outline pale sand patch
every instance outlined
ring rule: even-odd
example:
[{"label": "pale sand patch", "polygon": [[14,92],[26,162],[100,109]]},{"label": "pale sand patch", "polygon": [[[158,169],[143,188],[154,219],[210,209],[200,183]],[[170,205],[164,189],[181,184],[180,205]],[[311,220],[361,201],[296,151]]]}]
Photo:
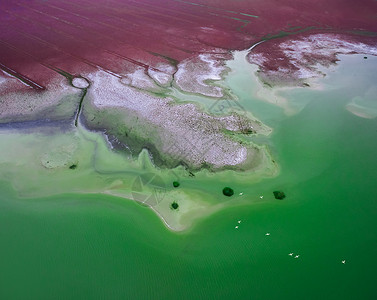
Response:
[{"label": "pale sand patch", "polygon": [[227,70],[225,63],[225,59],[229,59],[230,55],[199,54],[199,55],[181,62],[178,66],[178,70],[175,75],[175,83],[182,91],[199,94],[210,97],[220,98],[224,96],[224,93],[221,87],[214,84],[214,82],[221,80],[223,75]]},{"label": "pale sand patch", "polygon": [[72,85],[77,88],[83,89],[84,88],[88,88],[89,86],[89,82],[84,78],[80,77],[76,77],[72,79]]},{"label": "pale sand patch", "polygon": [[144,69],[145,68],[137,68],[134,72],[126,74],[124,74],[120,80],[121,83],[125,85],[148,91],[156,91],[161,90],[161,89],[150,76],[149,77]]},{"label": "pale sand patch", "polygon": [[377,110],[372,110],[372,112],[369,108],[363,107],[353,103],[350,103],[346,105],[346,109],[353,114],[359,117],[368,119],[372,119],[377,117]]},{"label": "pale sand patch", "polygon": [[[216,205],[211,201],[206,201],[200,200],[210,196],[204,193],[196,192],[181,191],[174,190],[176,191],[169,191],[161,202],[152,208],[155,213],[159,216],[168,228],[174,231],[182,231],[186,230],[194,225],[196,221],[210,215],[224,207],[219,200]],[[179,205],[178,209],[174,209],[170,206],[174,201]]]},{"label": "pale sand patch", "polygon": [[167,64],[163,64],[161,63],[156,66],[156,69],[149,68],[148,70],[148,74],[157,84],[161,86],[166,87],[170,86],[172,82],[174,73],[178,70],[174,66]]},{"label": "pale sand patch", "polygon": [[267,102],[278,106],[284,109],[285,114],[290,115],[288,116],[298,113],[298,111],[289,105],[289,100],[285,97],[284,97],[278,94],[281,93],[279,92],[292,90],[294,88],[266,88],[261,85],[255,92],[254,96],[257,98]]},{"label": "pale sand patch", "polygon": [[[162,201],[153,206],[149,206],[157,215],[159,217],[166,227],[173,231],[178,232],[187,230],[193,226],[197,221],[202,219],[225,207],[225,205],[218,201],[214,200],[212,196],[202,192],[194,191],[173,190],[171,191],[166,191]],[[117,184],[116,189],[108,189],[103,194],[107,194],[129,200],[134,201],[132,193],[121,191],[125,185],[118,182],[113,182],[111,187]],[[179,207],[175,210],[170,207],[173,202],[178,203]],[[208,201],[209,197],[212,200]],[[205,201],[202,199],[208,199]],[[144,205],[141,202],[140,205]]]},{"label": "pale sand patch", "polygon": [[365,118],[372,119],[377,117],[377,86],[371,86],[371,87],[364,91],[362,95],[355,97],[351,100],[351,102],[346,105],[346,109],[352,113],[360,117]]}]

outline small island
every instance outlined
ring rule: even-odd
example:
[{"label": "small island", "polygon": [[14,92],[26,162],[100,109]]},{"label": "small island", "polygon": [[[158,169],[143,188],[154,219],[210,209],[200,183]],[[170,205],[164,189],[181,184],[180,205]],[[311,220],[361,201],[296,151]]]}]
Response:
[{"label": "small island", "polygon": [[275,199],[281,200],[285,198],[286,196],[284,192],[280,191],[275,191],[273,192]]},{"label": "small island", "polygon": [[223,192],[224,195],[229,197],[233,195],[234,193],[233,189],[229,187],[224,187]]}]

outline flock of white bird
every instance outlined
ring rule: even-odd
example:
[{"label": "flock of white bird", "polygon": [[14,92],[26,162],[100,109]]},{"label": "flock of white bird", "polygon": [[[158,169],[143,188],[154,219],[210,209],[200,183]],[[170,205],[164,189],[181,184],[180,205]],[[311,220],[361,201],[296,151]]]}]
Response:
[{"label": "flock of white bird", "polygon": [[[298,254],[296,254],[296,255],[292,252],[288,254],[290,256],[296,259],[297,259],[301,256]],[[264,235],[266,236],[270,236],[271,234],[272,233],[268,232]],[[346,263],[346,260],[342,260],[341,263],[344,264]],[[237,225],[236,224],[235,229],[239,229],[239,225]],[[240,223],[243,221],[239,220],[237,222],[238,224],[242,224]],[[259,197],[262,199],[263,197],[264,196]],[[240,195],[242,194],[241,192]]]}]

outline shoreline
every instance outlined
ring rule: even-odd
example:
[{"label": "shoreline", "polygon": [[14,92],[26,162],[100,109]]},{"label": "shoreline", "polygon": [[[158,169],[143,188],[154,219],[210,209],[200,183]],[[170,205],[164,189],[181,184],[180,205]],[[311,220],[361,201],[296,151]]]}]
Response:
[{"label": "shoreline", "polygon": [[[180,181],[190,183],[190,187],[180,190],[169,189],[163,202],[152,208],[157,214],[161,216],[173,231],[187,231],[196,221],[224,207],[221,199],[220,203],[215,199],[209,200],[210,192],[196,188],[196,182],[201,182],[201,178],[226,178],[231,174],[239,178],[240,182],[248,182],[261,179],[269,176],[263,173],[264,168],[257,172],[239,174],[234,171],[225,171],[214,173],[204,170],[198,172],[193,179],[182,166],[173,170],[156,168],[147,154],[143,158],[129,160],[123,155],[112,151],[100,133],[90,132],[83,128],[79,129],[86,135],[80,137],[74,127],[68,132],[43,133],[38,131],[22,133],[22,131],[6,130],[1,130],[0,134],[1,144],[19,150],[4,156],[0,160],[0,164],[5,166],[0,174],[1,178],[9,182],[19,197],[23,199],[55,195],[67,193],[90,194],[108,194],[127,199],[127,201],[135,201],[132,196],[132,184],[137,176],[146,172],[151,172],[162,177],[167,185],[178,176]],[[181,204],[178,213],[170,209],[171,201],[177,201]],[[27,156],[19,154],[25,147],[29,148]],[[76,170],[69,170],[72,163],[78,166]],[[6,150],[0,149],[2,153]]]},{"label": "shoreline", "polygon": [[[77,146],[73,147],[73,151],[71,156],[71,148],[63,148],[63,152],[56,152],[59,154],[57,157],[52,155],[57,150],[56,145],[51,146],[51,153],[44,157],[42,164],[49,172],[59,176],[67,184],[73,184],[69,178],[65,178],[69,172],[76,172],[61,168],[68,168],[70,164],[75,164],[77,159],[75,155],[81,156],[79,163],[79,169],[83,169],[83,173],[73,176],[74,180],[78,180],[85,173],[86,179],[91,178],[95,178],[94,182],[86,182],[87,190],[80,185],[72,188],[72,191],[81,193],[85,190],[87,191],[83,193],[103,193],[131,200],[130,193],[132,189],[131,183],[119,178],[119,175],[124,173],[110,172],[109,176],[103,174],[98,177],[97,168],[93,169],[93,161],[96,161],[99,147],[104,151],[100,156],[105,157],[104,153],[119,156],[116,161],[124,161],[129,159],[105,147],[109,143],[100,133],[91,130],[94,128],[88,130],[86,125],[79,130],[93,137],[92,143],[87,140],[89,144],[85,147],[89,146],[92,150],[89,151],[90,155],[84,159],[83,153],[78,150],[81,154],[77,154],[76,149],[82,147],[81,141],[77,142]],[[155,212],[170,229],[174,231],[184,231],[189,229],[198,220],[205,218],[205,216],[213,214],[228,205],[221,202],[219,203],[214,198],[208,202],[203,202],[201,198],[208,198],[208,193],[203,193],[201,190],[189,189],[178,194],[175,190],[169,192],[171,197],[169,201],[173,199],[179,199],[176,201],[182,201],[187,204],[182,206],[180,214],[172,214],[169,205],[166,201],[158,203],[158,205],[152,208]],[[237,170],[230,170],[226,171],[219,169],[217,173],[211,174],[210,170],[204,169],[201,166],[195,174],[197,180],[203,176],[214,176],[211,178],[221,178],[227,174],[231,174],[239,179],[244,178],[253,182],[277,175],[278,171],[277,165],[273,161],[266,148],[261,152],[264,156],[260,158],[261,162],[257,164],[260,168],[256,170],[250,169],[248,171],[239,173]],[[148,115],[150,111],[143,111],[147,103],[151,104],[159,99],[135,90],[127,85],[122,84],[118,87],[130,91],[132,96],[135,92],[139,98],[142,97],[145,101],[141,103],[133,102],[128,103],[130,106],[131,112],[135,113],[135,106],[144,114]],[[140,165],[138,161],[133,160],[125,165],[133,166],[129,173],[135,172],[137,175],[140,170],[147,171],[153,170],[153,172],[162,173],[172,171],[168,169],[164,170],[155,167],[149,156],[147,154],[147,161]],[[221,132],[225,128],[236,133],[241,130],[233,119],[233,122],[230,114],[220,117],[214,117],[208,120],[217,120],[218,126]],[[88,90],[88,98],[84,104],[84,115],[89,103],[93,103],[94,110],[101,106],[106,107],[105,116],[109,113],[109,103],[103,103],[100,98],[97,103],[102,105],[96,106],[96,101],[91,94],[93,87],[95,90],[97,82],[89,73],[88,77],[93,85]],[[183,105],[175,104],[169,107],[170,103],[175,101],[167,98],[161,98],[158,108],[162,102],[167,108],[176,107],[184,107],[184,114],[187,114],[187,107],[192,107],[194,113],[198,113],[201,118],[207,119],[212,117],[200,110],[194,104]],[[115,98],[113,102],[114,109],[119,109],[119,106],[126,104],[121,98]],[[22,191],[21,177],[14,188]],[[48,188],[45,195],[50,195],[48,191],[50,189],[50,193],[59,193],[58,190]],[[30,194],[32,198],[34,195],[39,195],[35,188],[39,185],[36,182],[36,186],[31,188],[35,194]],[[69,134],[77,135],[78,131],[72,131]],[[251,47],[253,49],[261,43],[257,43]],[[204,194],[198,198],[197,193],[202,193]],[[41,174],[39,169],[35,174]],[[108,161],[112,159],[107,158],[103,161]],[[101,84],[101,90],[103,93],[103,85]],[[26,188],[23,192],[29,193]],[[167,120],[163,115],[162,120]],[[161,115],[161,109],[157,110]],[[97,113],[103,113],[100,109]],[[129,178],[135,178],[131,174]],[[146,129],[142,126],[140,130]],[[118,122],[115,118],[115,123],[118,124]],[[193,193],[195,196],[188,196]],[[188,177],[187,172],[184,176]],[[117,162],[112,164],[116,166]],[[106,121],[106,117],[102,118]],[[256,147],[251,143],[252,147]],[[62,185],[61,189],[65,189]],[[118,191],[122,188],[122,192]],[[237,205],[236,201],[233,205]],[[247,49],[242,52],[247,52]],[[260,149],[264,148],[261,145]],[[103,75],[108,78],[106,74]],[[45,148],[43,151],[47,151]],[[42,177],[47,175],[41,175]],[[110,85],[112,85],[110,80]],[[110,169],[107,165],[106,167]],[[139,160],[141,155],[140,153]]]}]

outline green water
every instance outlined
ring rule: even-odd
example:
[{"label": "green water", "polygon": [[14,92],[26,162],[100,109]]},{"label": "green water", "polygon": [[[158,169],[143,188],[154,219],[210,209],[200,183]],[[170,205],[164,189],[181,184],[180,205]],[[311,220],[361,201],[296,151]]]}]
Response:
[{"label": "green water", "polygon": [[[358,56],[353,56],[342,63],[322,81],[323,90],[300,89],[285,92],[294,106],[300,108],[295,115],[286,116],[282,109],[252,96],[251,91],[258,86],[249,68],[236,61],[227,81],[240,98],[241,104],[274,130],[272,137],[255,139],[267,143],[273,156],[279,164],[280,172],[277,177],[246,185],[244,181],[231,183],[236,192],[244,191],[245,195],[234,199],[234,203],[210,216],[199,220],[191,230],[179,233],[169,231],[152,210],[121,198],[97,194],[64,193],[64,191],[78,191],[81,184],[67,181],[57,195],[30,199],[19,198],[10,183],[26,191],[38,191],[34,184],[28,183],[23,185],[13,178],[11,165],[1,164],[2,178],[0,189],[0,299],[377,299],[375,280],[377,275],[377,200],[376,196],[377,168],[377,119],[360,118],[346,110],[346,106],[354,97],[361,96],[367,88],[375,86],[373,76],[377,61],[369,57],[367,64]],[[226,180],[223,176],[202,176],[182,179],[180,188],[195,189],[214,194],[214,200],[225,201],[220,192],[215,193]],[[89,176],[82,184],[88,190],[108,184],[118,179],[119,174],[112,174],[105,157],[96,166],[104,175],[86,169],[73,181],[78,182],[82,176]],[[288,197],[283,201],[273,200],[272,190],[282,189]],[[79,169],[91,165],[97,159],[90,155],[85,159],[80,157]],[[135,176],[138,166],[130,164],[130,170],[120,176]],[[96,152],[92,143],[80,145],[85,151]],[[61,180],[73,173],[59,174]],[[119,157],[112,162],[121,162],[125,158]],[[305,105],[298,105],[301,98]]]}]

